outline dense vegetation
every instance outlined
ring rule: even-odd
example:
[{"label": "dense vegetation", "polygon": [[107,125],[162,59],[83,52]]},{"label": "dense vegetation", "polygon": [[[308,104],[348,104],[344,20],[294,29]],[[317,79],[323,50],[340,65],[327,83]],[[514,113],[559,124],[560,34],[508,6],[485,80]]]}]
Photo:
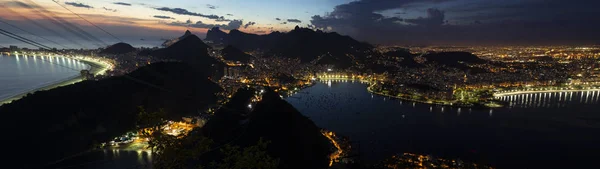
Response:
[{"label": "dense vegetation", "polygon": [[[195,129],[182,139],[176,139],[172,136],[158,133],[153,133],[150,144],[158,150],[153,162],[155,168],[216,168],[220,169],[231,168],[254,168],[258,169],[277,168],[327,168],[329,161],[328,156],[331,152],[332,144],[320,133],[320,129],[311,121],[302,115],[288,103],[280,98],[277,93],[268,89],[263,96],[263,100],[259,102],[254,110],[249,111],[247,105],[257,92],[255,90],[242,88],[211,118],[204,127]],[[155,115],[149,114],[140,116],[144,122],[141,126],[149,126],[146,124],[160,124],[160,120],[151,120]]]},{"label": "dense vegetation", "polygon": [[[174,63],[158,63],[143,67],[125,76],[113,77],[97,81],[87,81],[46,91],[40,91],[9,104],[0,107],[0,112],[7,116],[1,126],[7,131],[6,145],[20,147],[16,149],[9,149],[11,155],[7,161],[21,168],[29,166],[39,166],[86,150],[95,144],[108,140],[135,128],[136,116],[140,105],[150,111],[157,111],[162,108],[167,114],[167,118],[180,119],[181,116],[192,115],[206,107],[216,103],[215,93],[222,91],[220,87],[207,79],[207,75],[187,64]],[[37,152],[32,157],[31,152]]]}]

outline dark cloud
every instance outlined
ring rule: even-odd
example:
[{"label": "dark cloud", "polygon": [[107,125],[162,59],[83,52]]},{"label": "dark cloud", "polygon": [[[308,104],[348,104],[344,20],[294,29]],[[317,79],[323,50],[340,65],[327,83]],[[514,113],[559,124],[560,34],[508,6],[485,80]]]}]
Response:
[{"label": "dark cloud", "polygon": [[429,8],[427,11],[427,16],[425,17],[421,17],[414,19],[404,19],[405,22],[414,24],[418,25],[433,26],[438,26],[442,24],[444,24],[445,13],[439,9]]},{"label": "dark cloud", "polygon": [[282,19],[278,18],[275,18],[275,20],[280,21]]},{"label": "dark cloud", "polygon": [[280,24],[287,24],[287,22],[283,22]]},{"label": "dark cloud", "polygon": [[216,9],[217,7],[213,5],[207,4],[207,6],[206,4],[207,8],[212,9]]},{"label": "dark cloud", "polygon": [[228,16],[233,16],[233,14],[225,14]]},{"label": "dark cloud", "polygon": [[[495,1],[461,0],[359,0],[336,6],[333,10],[325,15],[316,15],[311,18],[310,23],[319,29],[334,31],[374,43],[399,44],[461,44],[465,45],[474,44],[533,44],[600,43],[600,32],[594,30],[600,29],[600,10],[596,9],[600,1],[576,0],[566,2],[561,0],[511,0]],[[394,17],[402,13],[402,18]]]},{"label": "dark cloud", "polygon": [[113,12],[117,12],[117,10],[116,9],[112,9],[104,7],[103,8],[104,10]]},{"label": "dark cloud", "polygon": [[287,19],[287,22],[294,23],[300,23],[303,21],[296,19]]},{"label": "dark cloud", "polygon": [[175,19],[169,16],[157,15],[152,16],[155,18],[164,19]]},{"label": "dark cloud", "polygon": [[131,4],[122,2],[114,2],[113,4],[127,6],[131,6]]},{"label": "dark cloud", "polygon": [[75,7],[86,8],[90,9],[95,7],[93,7],[82,3],[70,2],[65,2],[66,5],[74,6]]},{"label": "dark cloud", "polygon": [[220,17],[217,19],[215,19],[215,21],[220,22],[226,22],[233,21],[229,19],[225,19],[224,17]]},{"label": "dark cloud", "polygon": [[[248,26],[254,25],[257,23],[255,22],[249,22],[242,27],[246,28],[250,27]],[[260,27],[259,26],[259,28],[260,28]]]},{"label": "dark cloud", "polygon": [[207,24],[200,21],[198,21],[194,23],[190,20],[188,20],[184,23],[185,22],[176,22],[168,23],[168,25],[179,26],[186,26],[198,28],[205,28],[209,29],[215,27],[219,27],[223,29],[229,30],[238,29],[242,26],[242,21],[240,20],[233,20],[231,21],[227,24]]},{"label": "dark cloud", "polygon": [[165,11],[181,15],[195,16],[207,18],[212,19],[219,21],[232,21],[227,19],[226,20],[223,16],[213,15],[208,15],[197,13],[191,12],[185,9],[179,8],[174,8],[163,7],[159,8],[153,8],[160,11]]}]

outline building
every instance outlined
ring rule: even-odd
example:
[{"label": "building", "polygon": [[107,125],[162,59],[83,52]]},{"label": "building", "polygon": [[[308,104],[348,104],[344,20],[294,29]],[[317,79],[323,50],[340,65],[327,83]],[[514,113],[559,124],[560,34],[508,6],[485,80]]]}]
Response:
[{"label": "building", "polygon": [[19,50],[18,46],[14,46],[13,45],[9,46],[10,51],[12,52],[19,51]]}]

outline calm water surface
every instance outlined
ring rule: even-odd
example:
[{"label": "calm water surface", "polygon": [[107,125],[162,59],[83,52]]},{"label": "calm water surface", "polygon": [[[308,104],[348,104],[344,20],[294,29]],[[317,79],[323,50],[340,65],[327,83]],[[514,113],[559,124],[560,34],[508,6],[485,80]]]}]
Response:
[{"label": "calm water surface", "polygon": [[[397,153],[410,152],[428,154],[448,158],[459,158],[463,160],[489,165],[499,168],[591,168],[588,166],[597,166],[595,161],[600,151],[600,92],[551,93],[531,95],[507,96],[504,100],[511,101],[512,108],[490,109],[475,110],[475,109],[434,106],[398,100],[372,95],[366,91],[367,84],[356,82],[323,82],[306,89],[285,99],[305,115],[312,119],[318,126],[335,132],[339,135],[348,136],[357,152],[351,155],[360,155],[360,159],[369,162],[378,161]],[[93,152],[64,163],[60,166],[71,168],[113,169],[118,168],[150,168],[151,160],[149,153],[138,151],[116,151],[108,150]]]},{"label": "calm water surface", "polygon": [[89,69],[89,66],[76,60],[60,57],[25,56],[22,55],[18,56],[10,56],[0,55],[0,101],[16,95],[68,79],[78,76],[80,72],[75,70]]},{"label": "calm water surface", "polygon": [[380,160],[396,153],[409,152],[428,154],[449,158],[457,158],[482,164],[486,164],[501,168],[565,168],[594,166],[600,150],[600,117],[599,92],[547,93],[513,96],[509,96],[500,99],[511,101],[511,108],[491,109],[476,109],[435,106],[404,101],[373,95],[366,91],[367,84],[356,82],[323,82],[285,99],[305,115],[312,119],[318,126],[333,131],[350,139],[361,159],[370,162]]}]

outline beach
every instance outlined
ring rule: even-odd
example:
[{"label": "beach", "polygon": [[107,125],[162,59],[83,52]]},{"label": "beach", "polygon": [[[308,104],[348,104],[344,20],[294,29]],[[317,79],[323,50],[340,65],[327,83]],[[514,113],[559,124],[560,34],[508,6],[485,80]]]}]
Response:
[{"label": "beach", "polygon": [[[0,105],[6,104],[16,100],[20,99],[28,94],[33,93],[39,91],[43,91],[52,89],[73,84],[80,82],[84,80],[83,76],[79,75],[78,75],[67,78],[66,78],[55,83],[53,83],[40,87],[32,89],[27,91],[7,98],[2,100],[0,100]],[[87,59],[82,59],[78,58],[77,60],[86,64],[89,66],[89,72],[95,75],[103,74],[105,73],[107,69],[107,65],[104,64],[96,61],[94,61]]]}]

